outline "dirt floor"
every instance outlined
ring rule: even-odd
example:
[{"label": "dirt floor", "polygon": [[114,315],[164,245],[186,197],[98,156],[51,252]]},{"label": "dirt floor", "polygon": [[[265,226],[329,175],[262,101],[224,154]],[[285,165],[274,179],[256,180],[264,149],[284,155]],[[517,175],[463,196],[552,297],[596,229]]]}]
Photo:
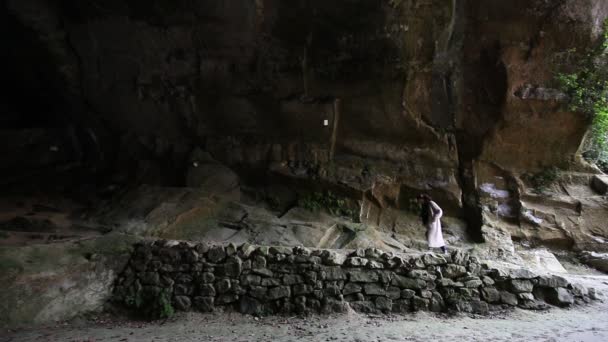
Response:
[{"label": "dirt floor", "polygon": [[258,318],[233,313],[215,314],[182,313],[167,321],[150,323],[110,320],[99,317],[94,320],[79,320],[50,327],[5,332],[0,341],[5,342],[62,341],[81,342],[124,341],[283,341],[437,341],[608,341],[608,276],[586,275],[570,276],[570,280],[598,289],[605,299],[586,306],[578,306],[568,309],[555,309],[539,312],[516,309],[510,312],[504,312],[485,317],[469,315],[448,316],[421,312],[409,315],[372,316],[354,313],[330,316],[294,317],[266,317]]}]

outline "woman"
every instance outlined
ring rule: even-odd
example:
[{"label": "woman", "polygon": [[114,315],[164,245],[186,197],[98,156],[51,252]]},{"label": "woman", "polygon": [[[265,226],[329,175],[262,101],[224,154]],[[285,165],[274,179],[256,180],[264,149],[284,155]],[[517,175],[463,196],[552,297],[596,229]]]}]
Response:
[{"label": "woman", "polygon": [[436,248],[440,248],[444,254],[447,254],[447,249],[443,238],[440,218],[442,217],[443,212],[441,208],[433,201],[429,195],[423,194],[418,196],[418,200],[421,205],[420,217],[427,230],[426,234],[428,243],[429,249]]}]

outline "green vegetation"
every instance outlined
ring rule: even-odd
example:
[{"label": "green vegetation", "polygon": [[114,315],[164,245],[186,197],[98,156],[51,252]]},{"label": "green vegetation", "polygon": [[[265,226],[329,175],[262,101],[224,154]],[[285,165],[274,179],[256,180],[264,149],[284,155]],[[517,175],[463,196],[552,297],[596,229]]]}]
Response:
[{"label": "green vegetation", "polygon": [[531,174],[525,174],[522,176],[523,180],[530,184],[534,191],[539,194],[543,192],[552,184],[556,181],[559,177],[560,172],[558,168],[554,167],[550,167],[543,170],[537,173]]},{"label": "green vegetation", "polygon": [[400,6],[403,1],[404,0],[389,0],[389,5],[393,7],[394,8],[396,8]]},{"label": "green vegetation", "polygon": [[569,71],[557,73],[556,79],[560,87],[569,97],[570,109],[586,114],[591,122],[591,134],[585,145],[583,155],[587,160],[596,164],[606,172],[608,167],[608,59],[608,19],[604,24],[604,29],[602,37],[595,47],[582,53],[572,49],[566,52],[568,57],[561,61],[562,68]]},{"label": "green vegetation", "polygon": [[149,319],[163,319],[172,317],[174,315],[175,311],[171,303],[171,296],[168,290],[155,287],[138,288],[132,287],[128,290],[130,291],[125,297],[124,302],[128,308],[132,309],[137,313]]},{"label": "green vegetation", "polygon": [[355,220],[358,214],[356,211],[349,207],[346,200],[337,196],[330,191],[318,192],[309,193],[299,198],[298,205],[312,212],[324,210],[335,216],[343,216]]}]

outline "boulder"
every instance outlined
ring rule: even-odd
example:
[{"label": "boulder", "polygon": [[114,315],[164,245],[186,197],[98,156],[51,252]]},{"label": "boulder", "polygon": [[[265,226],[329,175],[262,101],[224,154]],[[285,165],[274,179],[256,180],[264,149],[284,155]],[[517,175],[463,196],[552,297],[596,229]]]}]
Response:
[{"label": "boulder", "polygon": [[420,297],[429,299],[430,298],[432,297],[432,292],[428,290],[421,290],[420,293]]},{"label": "boulder", "polygon": [[370,260],[367,265],[368,268],[373,269],[383,269],[384,267],[384,265],[380,262],[372,260]]},{"label": "boulder", "polygon": [[261,284],[262,279],[261,276],[253,274],[248,274],[246,275],[242,275],[240,278],[241,283],[243,286],[254,285],[256,286]]},{"label": "boulder", "polygon": [[343,265],[346,260],[346,255],[332,251],[324,251],[322,255],[323,261],[326,265],[337,266]]},{"label": "boulder", "polygon": [[240,312],[244,314],[259,315],[263,313],[263,304],[258,300],[254,298],[248,296],[244,296],[240,298],[238,307]]},{"label": "boulder", "polygon": [[328,267],[321,267],[320,270],[321,279],[326,280],[332,281],[335,280],[346,280],[347,276],[347,275],[341,267],[337,266],[332,266]]},{"label": "boulder", "polygon": [[386,296],[386,290],[378,284],[376,283],[369,283],[364,285],[364,293],[368,295]]},{"label": "boulder", "polygon": [[399,299],[401,296],[401,289],[400,289],[397,287],[392,286],[388,288],[386,293],[387,297],[393,300]]},{"label": "boulder", "polygon": [[383,252],[380,250],[376,248],[368,248],[366,249],[365,250],[365,256],[366,258],[375,259],[380,258]]},{"label": "boulder", "polygon": [[282,280],[284,285],[289,285],[302,284],[303,282],[303,280],[301,276],[300,275],[292,274],[287,274],[285,275],[284,275]]},{"label": "boulder", "polygon": [[588,296],[589,293],[587,288],[584,286],[580,284],[575,284],[571,285],[571,293],[575,296],[581,297]]},{"label": "boulder", "polygon": [[286,247],[280,246],[273,246],[269,248],[269,254],[272,255],[276,255],[280,254],[287,255],[291,255],[293,252],[293,248]]},{"label": "boulder", "polygon": [[202,284],[199,291],[202,296],[207,297],[215,297],[216,293],[216,291],[213,285],[209,284]]},{"label": "boulder", "polygon": [[209,249],[209,250],[207,254],[207,258],[210,262],[215,263],[220,263],[224,261],[227,255],[224,247],[222,246],[214,246]]},{"label": "boulder", "polygon": [[551,276],[543,276],[539,277],[537,285],[541,287],[567,287],[569,283],[566,279],[560,276],[553,275]]},{"label": "boulder", "polygon": [[460,250],[455,250],[452,254],[452,260],[453,264],[459,265],[462,266],[466,266],[469,260],[469,254]]},{"label": "boulder", "polygon": [[214,282],[215,278],[214,274],[209,272],[206,272],[201,274],[200,279],[201,283],[206,284],[208,284]]},{"label": "boulder", "polygon": [[466,275],[467,271],[466,267],[464,266],[459,265],[455,264],[447,264],[443,269],[442,273],[444,277],[449,278],[457,278]]},{"label": "boulder", "polygon": [[483,283],[479,278],[475,279],[472,279],[464,282],[464,286],[468,288],[476,288],[484,284]]},{"label": "boulder", "polygon": [[516,295],[512,293],[505,291],[500,291],[500,301],[504,304],[514,306],[518,305],[518,299]]},{"label": "boulder", "polygon": [[232,286],[231,281],[228,279],[222,279],[217,282],[215,287],[218,293],[224,293],[229,292]]},{"label": "boulder", "polygon": [[356,301],[350,303],[350,307],[355,311],[357,312],[368,313],[372,313],[376,312],[376,308],[373,302],[369,301]]},{"label": "boulder", "polygon": [[279,286],[281,283],[279,279],[271,278],[262,278],[260,285],[266,287],[268,287]]},{"label": "boulder", "polygon": [[608,175],[594,175],[591,181],[591,186],[594,191],[601,195],[605,195],[608,191]]},{"label": "boulder", "polygon": [[431,296],[429,307],[430,311],[435,312],[440,312],[444,311],[445,307],[445,305],[444,301],[442,297],[439,293],[435,292],[433,292],[432,297]]},{"label": "boulder", "polygon": [[271,300],[274,300],[291,296],[291,291],[289,286],[280,286],[272,288],[269,289],[267,294],[267,298]]},{"label": "boulder", "polygon": [[377,273],[369,271],[348,271],[349,279],[352,282],[364,282],[366,283],[377,282],[379,278]]},{"label": "boulder", "polygon": [[242,261],[238,256],[232,256],[228,257],[226,262],[224,265],[224,275],[233,278],[238,278],[240,275],[242,271],[243,262]]},{"label": "boulder", "polygon": [[426,266],[443,265],[447,263],[447,262],[444,256],[432,253],[428,253],[423,255],[422,259],[423,261]]},{"label": "boulder", "polygon": [[256,255],[253,260],[252,263],[252,268],[257,269],[266,268],[267,262],[266,258],[264,256],[260,255]]},{"label": "boulder", "polygon": [[409,289],[405,289],[401,291],[401,296],[399,296],[403,299],[409,299],[413,298],[416,294],[416,291]]},{"label": "boulder", "polygon": [[216,304],[222,305],[229,304],[233,303],[238,300],[239,296],[237,294],[231,293],[226,293],[219,296],[216,301]]},{"label": "boulder", "polygon": [[580,258],[584,263],[605,273],[608,273],[608,253],[602,253],[590,252],[586,251],[581,253]]},{"label": "boulder", "polygon": [[571,305],[574,303],[574,297],[569,293],[567,289],[559,287],[560,288],[549,288],[546,293],[545,298],[546,302],[553,305],[563,307]]},{"label": "boulder", "polygon": [[362,267],[367,265],[368,261],[367,259],[358,257],[351,257],[347,259],[346,260],[345,264],[348,266],[357,267]]},{"label": "boulder", "polygon": [[499,302],[501,298],[500,293],[496,288],[492,287],[485,287],[481,289],[481,294],[483,299],[489,303],[495,303]]},{"label": "boulder", "polygon": [[206,152],[201,151],[197,149],[193,153],[190,158],[190,166],[188,169],[186,177],[186,183],[188,187],[196,187],[201,189],[206,192],[222,195],[232,194],[238,192],[239,186],[239,178],[237,174],[229,168],[216,161]]},{"label": "boulder", "polygon": [[252,253],[256,250],[255,246],[252,245],[248,243],[243,243],[240,247],[238,252],[239,256],[246,259],[250,257]]},{"label": "boulder", "polygon": [[512,292],[517,293],[532,292],[534,287],[533,283],[529,280],[516,279],[512,279],[510,282]]},{"label": "boulder", "polygon": [[324,292],[325,296],[333,297],[337,297],[341,295],[341,292],[339,287],[336,282],[329,282],[331,283],[327,283],[325,286]]},{"label": "boulder", "polygon": [[204,312],[210,312],[214,311],[214,297],[195,297],[194,300],[194,305],[199,311]]},{"label": "boulder", "polygon": [[462,287],[465,285],[461,282],[456,282],[453,280],[448,278],[445,278],[438,280],[437,284],[442,287]]},{"label": "boulder", "polygon": [[408,273],[408,277],[416,279],[421,279],[425,281],[434,281],[437,277],[434,275],[425,270],[413,270],[409,272]]},{"label": "boulder", "polygon": [[392,309],[393,312],[400,313],[406,313],[412,311],[411,304],[411,300],[409,299],[401,299],[393,302]]},{"label": "boulder", "polygon": [[538,274],[535,273],[527,269],[523,268],[519,268],[515,269],[509,269],[508,274],[511,278],[516,279],[532,279],[538,277]]},{"label": "boulder", "polygon": [[191,301],[189,297],[185,296],[176,296],[173,301],[173,303],[176,309],[184,311],[190,309],[191,305]]},{"label": "boulder", "polygon": [[299,295],[303,295],[307,294],[312,293],[313,289],[314,288],[310,285],[304,284],[298,284],[293,286],[293,291],[294,295],[298,296]]},{"label": "boulder", "polygon": [[489,310],[489,308],[488,303],[478,300],[474,300],[472,301],[471,302],[471,306],[472,312],[477,314],[484,315],[488,314]]},{"label": "boulder", "polygon": [[261,286],[252,286],[249,292],[249,295],[254,298],[261,300],[265,300],[266,298],[267,290],[269,290],[265,287]]},{"label": "boulder", "polygon": [[412,299],[412,309],[415,311],[428,311],[430,303],[430,300],[422,297],[414,296]]},{"label": "boulder", "polygon": [[267,277],[273,277],[274,273],[270,270],[266,268],[253,268],[251,271],[256,274]]},{"label": "boulder", "polygon": [[491,278],[487,276],[483,276],[482,278],[483,284],[487,286],[491,286],[495,284],[495,281]]},{"label": "boulder", "polygon": [[335,313],[333,312],[340,313],[347,312],[348,310],[348,303],[341,300],[339,300],[331,298],[324,298],[323,301],[322,311],[325,313]]},{"label": "boulder", "polygon": [[227,256],[232,256],[237,253],[237,248],[236,244],[235,244],[231,242],[226,247],[226,252]]},{"label": "boulder", "polygon": [[384,297],[377,297],[374,303],[377,309],[384,312],[390,312],[392,309],[392,300],[388,298]]},{"label": "boulder", "polygon": [[160,278],[158,273],[154,272],[145,272],[140,276],[140,280],[143,285],[158,285],[160,281]]},{"label": "boulder", "polygon": [[343,295],[349,295],[354,293],[358,293],[362,291],[362,287],[358,284],[349,282],[350,283],[346,283],[342,291]]},{"label": "boulder", "polygon": [[426,287],[426,283],[424,280],[420,279],[414,279],[398,275],[395,275],[392,280],[391,284],[394,286],[404,289],[422,289]]}]

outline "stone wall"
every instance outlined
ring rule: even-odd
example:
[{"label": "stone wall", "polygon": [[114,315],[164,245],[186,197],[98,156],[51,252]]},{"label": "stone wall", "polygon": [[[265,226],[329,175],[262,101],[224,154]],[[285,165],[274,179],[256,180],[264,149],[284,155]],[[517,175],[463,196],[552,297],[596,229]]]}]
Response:
[{"label": "stone wall", "polygon": [[597,298],[595,290],[572,284],[560,276],[540,276],[523,269],[507,271],[490,268],[480,263],[477,258],[460,251],[454,251],[449,255],[426,254],[410,255],[396,255],[371,248],[352,251],[312,250],[301,247],[288,248],[230,244],[226,246],[167,241],[158,241],[137,245],[128,265],[116,283],[114,300],[152,317],[161,315],[171,306],[179,310],[194,310],[209,312],[219,309],[236,310],[245,314],[312,313],[344,312],[350,308],[360,312],[406,312],[424,310],[438,312],[457,311],[484,314],[494,310],[517,306],[527,309],[541,309],[550,305],[565,306],[587,302]]}]

